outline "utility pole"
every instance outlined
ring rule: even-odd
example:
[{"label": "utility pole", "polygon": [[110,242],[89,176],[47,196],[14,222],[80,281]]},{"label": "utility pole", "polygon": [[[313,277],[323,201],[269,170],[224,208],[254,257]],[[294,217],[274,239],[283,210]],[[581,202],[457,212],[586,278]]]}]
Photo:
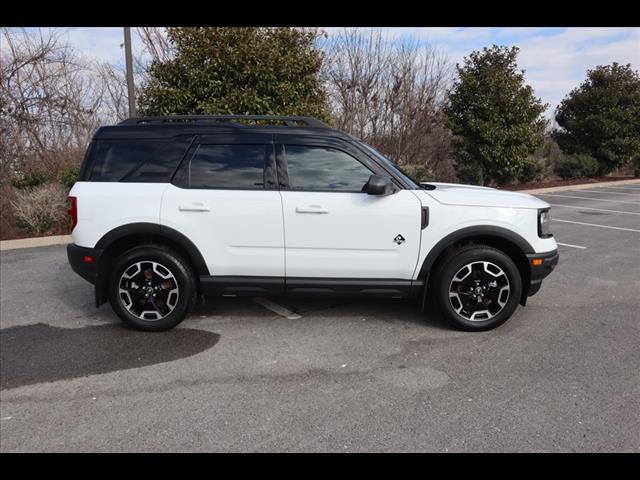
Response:
[{"label": "utility pole", "polygon": [[126,70],[127,87],[128,91],[129,113],[129,117],[137,117],[135,102],[135,98],[133,76],[132,59],[131,36],[130,27],[124,27],[124,42],[125,48]]}]

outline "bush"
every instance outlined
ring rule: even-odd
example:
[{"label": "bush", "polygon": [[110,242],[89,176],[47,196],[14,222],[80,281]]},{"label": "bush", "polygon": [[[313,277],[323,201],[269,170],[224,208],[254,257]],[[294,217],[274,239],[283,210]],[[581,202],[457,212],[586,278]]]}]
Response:
[{"label": "bush", "polygon": [[592,157],[588,155],[579,154],[577,155],[568,156],[557,160],[554,166],[554,173],[564,179],[568,179],[595,176],[598,171],[599,165],[597,161]]},{"label": "bush", "polygon": [[46,234],[62,226],[67,220],[66,212],[67,210],[67,194],[68,190],[60,183],[49,183],[26,189],[17,191],[15,201],[10,202],[16,219],[16,224],[20,227],[26,229],[30,234],[38,236]]},{"label": "bush", "polygon": [[411,177],[419,182],[424,182],[435,181],[435,177],[431,168],[425,164],[420,165],[406,165],[401,167],[403,171],[407,173]]},{"label": "bush", "polygon": [[19,236],[20,232],[16,225],[15,219],[11,203],[15,198],[16,193],[19,190],[7,183],[0,183],[0,240],[12,239]]},{"label": "bush", "polygon": [[478,164],[474,162],[467,162],[469,163],[459,164],[461,163],[456,164],[456,174],[459,181],[464,184],[479,185],[484,185],[484,173],[482,167]]},{"label": "bush", "polygon": [[22,190],[31,188],[39,186],[45,183],[48,179],[48,175],[42,171],[34,170],[29,172],[14,176],[11,181],[12,185],[17,188]]},{"label": "bush", "polygon": [[634,177],[636,178],[640,178],[640,154],[637,154],[639,155],[634,156],[631,161],[631,166],[633,170]]},{"label": "bush", "polygon": [[78,166],[72,165],[67,166],[63,167],[59,174],[59,179],[62,184],[66,186],[69,191],[73,187],[74,183],[78,181],[79,177],[80,169]]},{"label": "bush", "polygon": [[523,164],[519,173],[518,177],[518,181],[522,183],[526,183],[535,181],[540,180],[544,177],[544,169],[543,165],[534,159],[530,159],[530,160]]}]

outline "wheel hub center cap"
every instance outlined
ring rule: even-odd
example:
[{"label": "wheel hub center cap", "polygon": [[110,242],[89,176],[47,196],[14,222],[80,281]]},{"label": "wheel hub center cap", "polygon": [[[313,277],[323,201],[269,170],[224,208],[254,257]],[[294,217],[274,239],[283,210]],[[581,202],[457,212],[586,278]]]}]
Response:
[{"label": "wheel hub center cap", "polygon": [[475,293],[478,295],[482,294],[482,287],[479,286],[475,288]]},{"label": "wheel hub center cap", "polygon": [[154,289],[152,289],[154,288],[150,286],[146,288],[146,293],[150,295],[153,294]]}]

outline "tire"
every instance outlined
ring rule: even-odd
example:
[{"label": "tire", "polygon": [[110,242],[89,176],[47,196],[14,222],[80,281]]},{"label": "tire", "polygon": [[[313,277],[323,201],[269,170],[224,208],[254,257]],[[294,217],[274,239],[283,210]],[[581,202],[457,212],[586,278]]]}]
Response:
[{"label": "tire", "polygon": [[484,245],[470,245],[451,252],[442,262],[436,272],[432,286],[436,306],[446,321],[457,329],[468,331],[484,331],[498,327],[508,320],[517,308],[522,292],[522,281],[519,270],[511,258],[500,250]]},{"label": "tire", "polygon": [[175,327],[189,315],[196,301],[197,295],[197,286],[193,272],[182,258],[169,248],[158,245],[143,245],[127,251],[116,258],[114,266],[109,276],[108,293],[110,303],[114,311],[126,324],[135,329],[143,331],[163,331]]}]

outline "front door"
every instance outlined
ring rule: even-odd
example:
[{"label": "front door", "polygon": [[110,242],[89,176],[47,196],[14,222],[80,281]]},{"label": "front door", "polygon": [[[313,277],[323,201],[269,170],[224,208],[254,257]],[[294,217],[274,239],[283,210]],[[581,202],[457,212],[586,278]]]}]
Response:
[{"label": "front door", "polygon": [[362,191],[371,174],[382,173],[356,149],[346,142],[335,140],[307,140],[299,136],[276,136],[276,147],[285,232],[285,258],[287,285],[296,278],[332,279],[412,279],[419,252],[421,231],[421,202],[410,190],[400,189],[394,194],[383,196],[369,195]]}]

